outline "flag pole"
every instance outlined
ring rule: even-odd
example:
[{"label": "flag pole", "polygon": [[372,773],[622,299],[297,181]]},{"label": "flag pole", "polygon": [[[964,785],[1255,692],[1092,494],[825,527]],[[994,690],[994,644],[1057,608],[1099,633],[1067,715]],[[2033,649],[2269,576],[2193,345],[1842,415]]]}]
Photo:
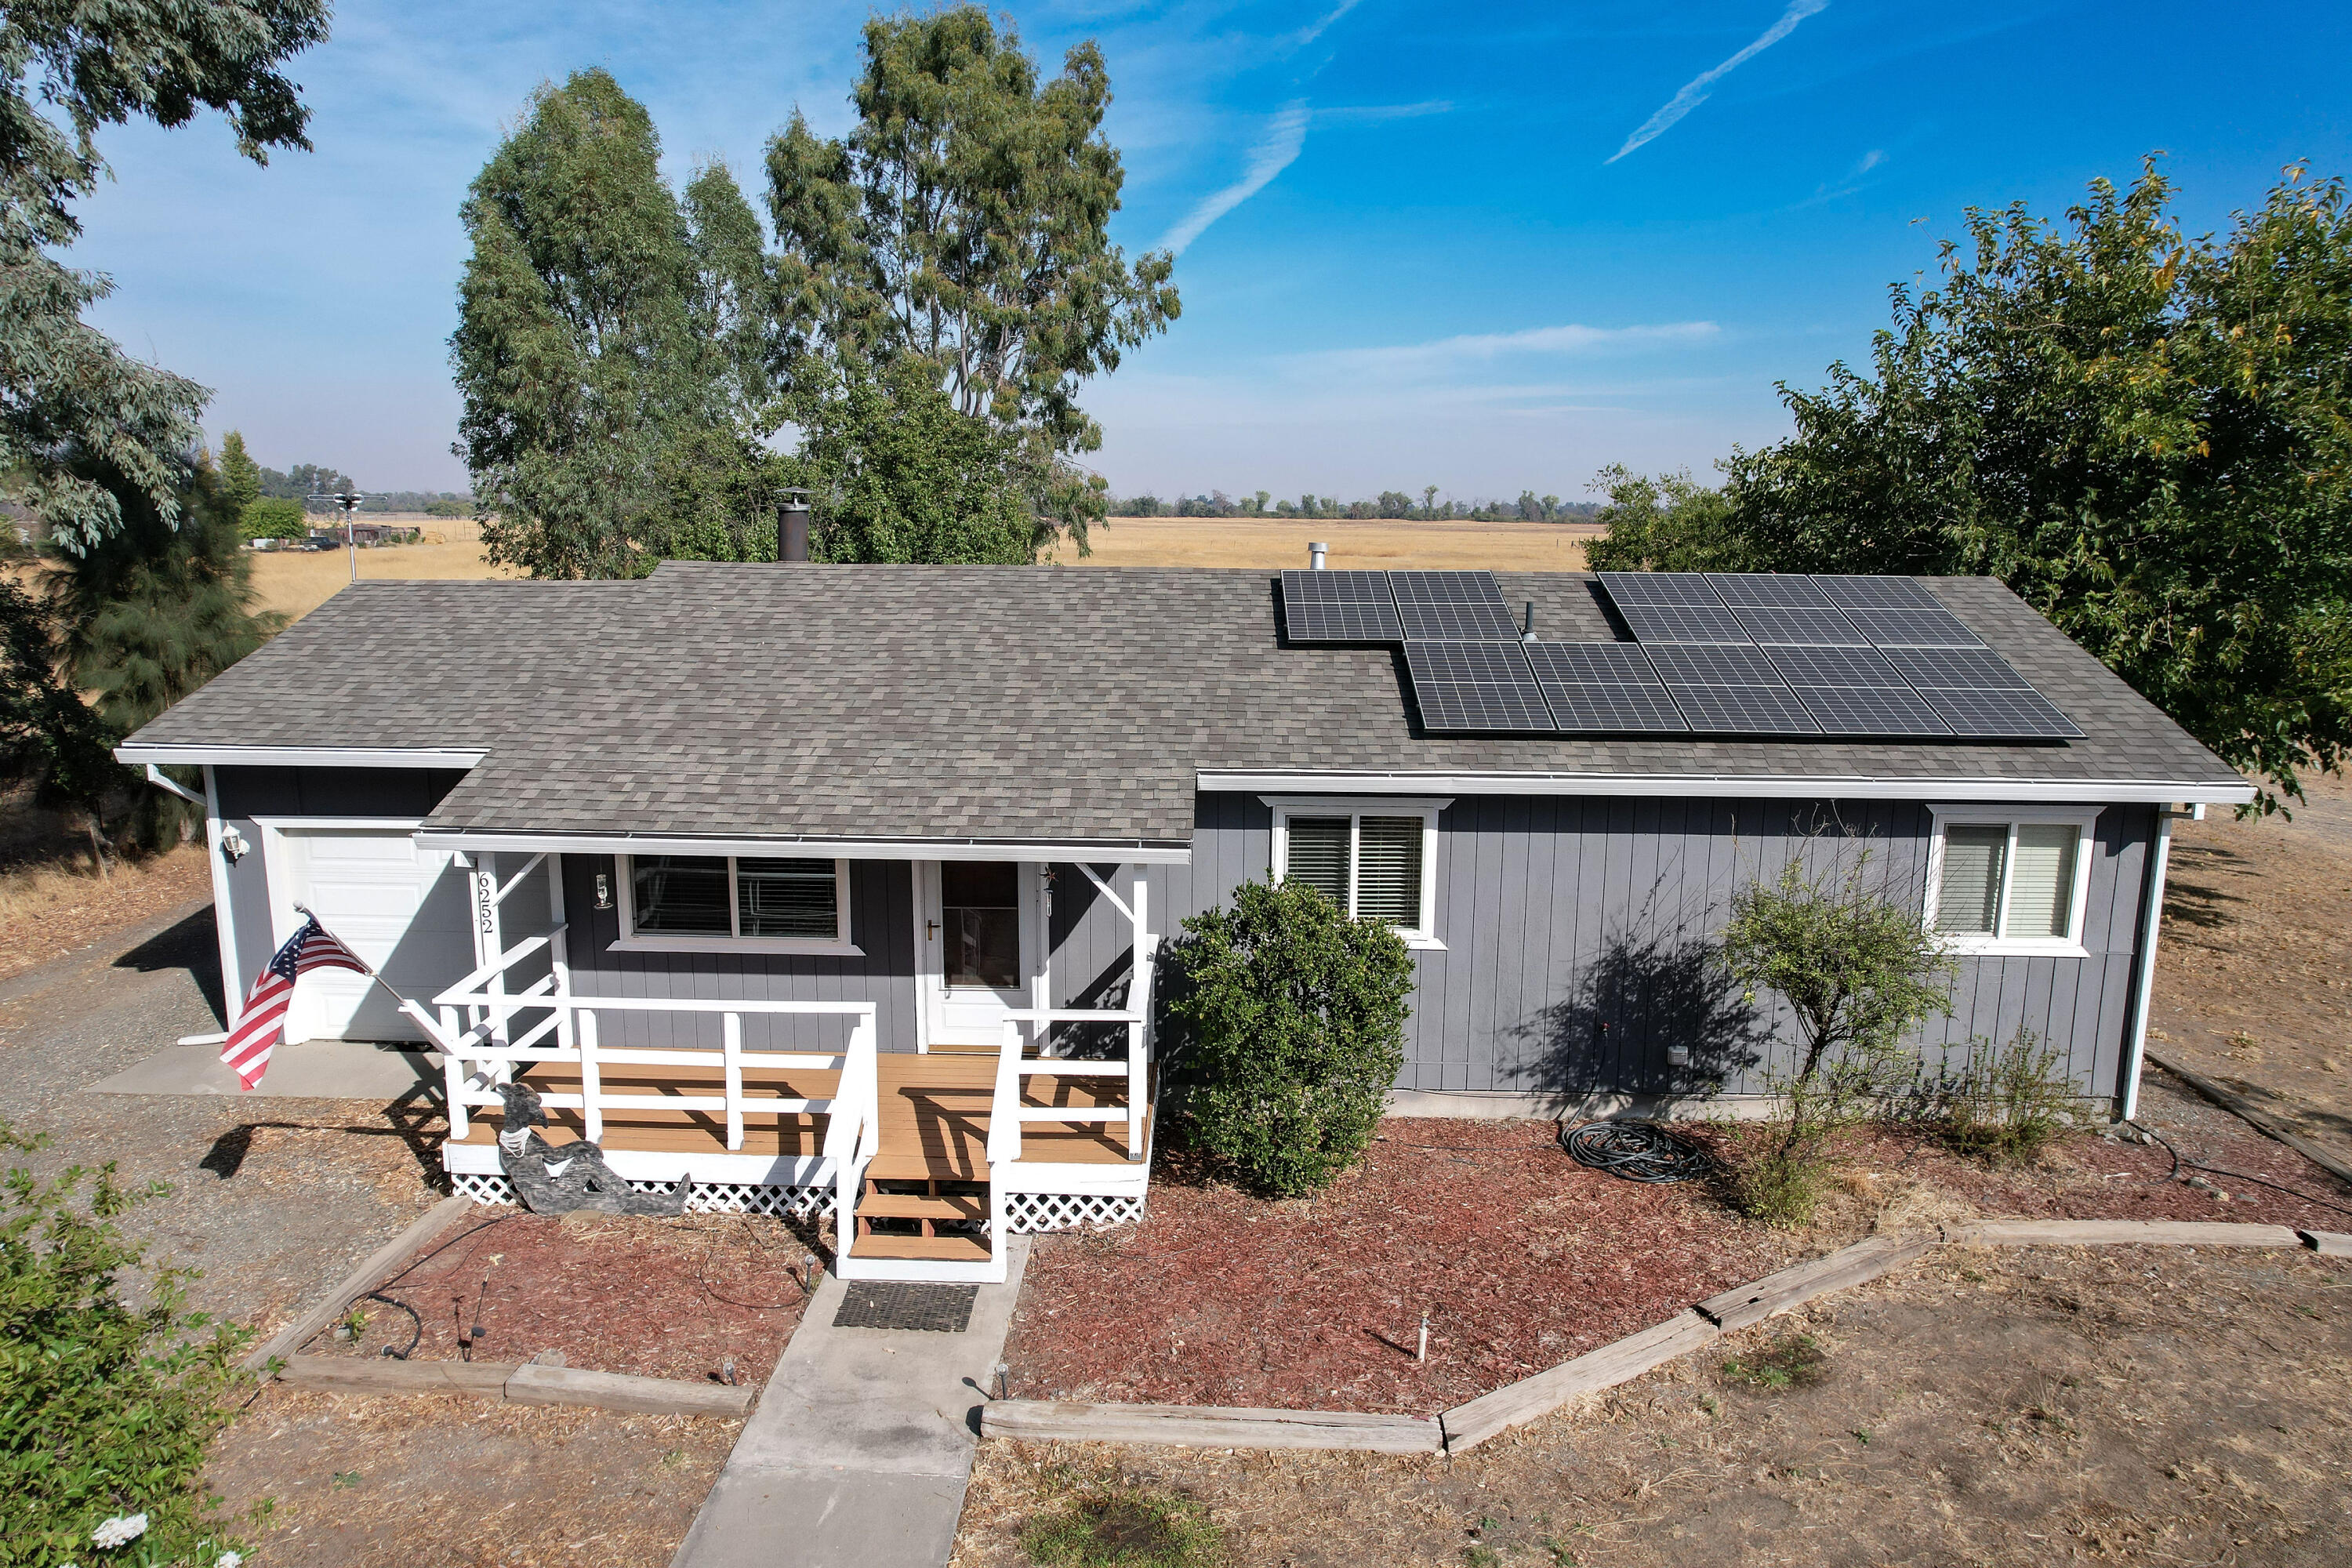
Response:
[{"label": "flag pole", "polygon": [[[409,1000],[391,986],[383,977],[371,966],[366,966],[362,959],[361,972],[387,993],[399,1006],[404,1009]],[[321,931],[332,935],[319,920],[314,911],[298,902],[291,905],[308,920],[319,925]],[[358,954],[347,944],[341,944],[356,958]]]}]

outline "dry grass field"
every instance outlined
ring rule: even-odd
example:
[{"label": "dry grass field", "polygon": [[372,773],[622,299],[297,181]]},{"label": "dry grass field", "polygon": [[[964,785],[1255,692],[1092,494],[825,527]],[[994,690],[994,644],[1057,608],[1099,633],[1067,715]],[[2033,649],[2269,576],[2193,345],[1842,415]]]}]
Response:
[{"label": "dry grass field", "polygon": [[[1124,517],[1092,530],[1090,553],[1082,557],[1066,546],[1052,559],[1080,566],[1304,567],[1310,541],[1329,542],[1333,568],[1486,568],[1511,571],[1574,571],[1583,569],[1583,543],[1599,531],[1589,524],[1452,521],[1225,520]],[[473,521],[417,516],[384,520],[415,523],[425,531],[423,543],[359,551],[359,575],[368,579],[468,579],[515,574],[482,561],[478,527]],[[348,552],[257,553],[253,571],[261,607],[299,619],[352,580]]]}]

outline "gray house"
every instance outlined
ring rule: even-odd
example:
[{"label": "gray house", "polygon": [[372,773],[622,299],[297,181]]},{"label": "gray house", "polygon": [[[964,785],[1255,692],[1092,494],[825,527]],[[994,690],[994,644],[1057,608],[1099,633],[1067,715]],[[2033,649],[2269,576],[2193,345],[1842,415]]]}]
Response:
[{"label": "gray house", "polygon": [[2170,819],[2252,794],[2237,775],[1994,581],[667,563],[641,582],[360,582],[125,742],[123,761],[203,768],[223,969],[234,996],[310,910],[379,967],[390,991],[335,972],[304,979],[288,1037],[419,1041],[444,1051],[453,1123],[444,1160],[462,1191],[502,1202],[496,1087],[518,1075],[541,1089],[557,1138],[595,1136],[633,1181],[693,1184],[698,1205],[840,1214],[844,1272],[869,1278],[990,1278],[1003,1269],[992,1237],[1137,1213],[1150,1168],[1153,965],[1166,935],[1250,879],[1299,877],[1403,931],[1419,965],[1398,1108],[1418,1113],[1503,1114],[1648,1095],[1744,1094],[1790,1035],[1769,997],[1743,1001],[1706,960],[1730,893],[1796,856],[1868,857],[1866,874],[1920,908],[1962,957],[1954,1008],[1921,1048],[2030,1030],[2060,1050],[2083,1091],[2128,1106],[2135,1090]]}]

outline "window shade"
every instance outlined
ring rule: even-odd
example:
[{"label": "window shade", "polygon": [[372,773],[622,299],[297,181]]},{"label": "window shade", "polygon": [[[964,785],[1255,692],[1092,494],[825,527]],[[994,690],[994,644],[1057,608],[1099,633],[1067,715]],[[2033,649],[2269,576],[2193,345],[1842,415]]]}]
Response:
[{"label": "window shade", "polygon": [[1378,920],[1393,926],[1414,930],[1421,924],[1423,818],[1417,816],[1366,816],[1360,822],[1356,915],[1361,918]]},{"label": "window shade", "polygon": [[824,859],[741,858],[737,861],[737,891],[739,934],[745,937],[784,937],[834,940],[839,935],[836,876],[834,862]]},{"label": "window shade", "polygon": [[2078,828],[2069,825],[2025,824],[2018,827],[2015,863],[2011,872],[2009,907],[2002,934],[2011,938],[2069,937]]},{"label": "window shade", "polygon": [[1940,882],[1935,924],[1942,931],[1995,933],[2009,828],[2005,824],[1951,826],[1946,828]]},{"label": "window shade", "polygon": [[1349,894],[1351,817],[1311,817],[1293,816],[1288,819],[1284,878],[1306,883],[1328,895],[1342,910],[1348,910]]}]

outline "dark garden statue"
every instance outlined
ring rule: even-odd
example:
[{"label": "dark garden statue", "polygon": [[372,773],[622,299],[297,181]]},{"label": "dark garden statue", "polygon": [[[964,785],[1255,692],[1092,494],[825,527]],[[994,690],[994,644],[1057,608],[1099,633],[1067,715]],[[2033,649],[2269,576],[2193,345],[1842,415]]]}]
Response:
[{"label": "dark garden statue", "polygon": [[557,1215],[583,1210],[620,1215],[675,1215],[682,1213],[692,1182],[681,1179],[670,1194],[636,1193],[607,1165],[599,1143],[583,1139],[556,1150],[538,1131],[548,1122],[540,1097],[528,1085],[509,1083],[498,1088],[505,1107],[499,1139],[501,1167],[512,1184],[520,1203],[532,1214]]}]

